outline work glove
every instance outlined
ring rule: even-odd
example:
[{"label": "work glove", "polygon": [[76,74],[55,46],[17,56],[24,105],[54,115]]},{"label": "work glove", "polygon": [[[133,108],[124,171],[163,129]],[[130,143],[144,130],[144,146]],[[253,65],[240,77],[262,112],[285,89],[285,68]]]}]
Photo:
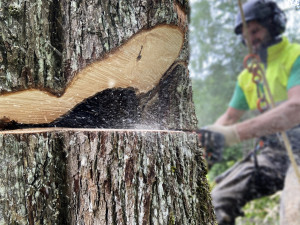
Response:
[{"label": "work glove", "polygon": [[216,163],[221,161],[222,160],[224,145],[225,147],[225,139],[223,135],[223,134],[205,129],[200,129],[195,132],[198,134],[201,145],[203,147],[204,151],[204,156],[206,160],[208,168],[209,169]]},{"label": "work glove", "polygon": [[225,139],[225,146],[231,146],[240,142],[240,138],[237,132],[236,127],[235,125],[228,126],[216,125],[210,125],[203,128],[205,130],[207,130],[219,133],[223,135]]}]

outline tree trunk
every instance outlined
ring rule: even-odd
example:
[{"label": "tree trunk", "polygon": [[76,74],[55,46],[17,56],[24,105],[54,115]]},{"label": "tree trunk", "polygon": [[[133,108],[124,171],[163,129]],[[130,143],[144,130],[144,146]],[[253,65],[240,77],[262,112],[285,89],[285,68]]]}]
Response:
[{"label": "tree trunk", "polygon": [[206,171],[196,133],[173,130],[195,130],[197,122],[195,115],[188,69],[188,2],[184,0],[151,1],[147,0],[124,1],[120,0],[40,0],[36,1],[14,0],[0,1],[0,129],[32,128],[24,130],[4,131],[0,134],[0,224],[184,224],[214,224],[215,220],[206,179]]},{"label": "tree trunk", "polygon": [[205,177],[206,170],[199,147],[197,136],[193,133],[131,130],[74,130],[48,130],[36,132],[31,131],[15,132],[10,132],[0,135],[0,145],[2,150],[0,154],[1,166],[1,207],[0,218],[4,224],[156,224],[213,224],[213,213],[208,192],[208,187]]}]

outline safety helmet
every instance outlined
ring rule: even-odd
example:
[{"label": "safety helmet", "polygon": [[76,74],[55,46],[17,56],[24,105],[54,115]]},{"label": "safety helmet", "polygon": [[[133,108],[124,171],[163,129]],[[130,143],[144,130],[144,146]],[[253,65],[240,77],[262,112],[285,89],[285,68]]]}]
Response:
[{"label": "safety helmet", "polygon": [[[260,0],[250,0],[243,4],[243,10],[246,22],[250,21],[255,20],[261,24],[262,26],[266,27],[272,36],[275,37],[279,35],[284,32],[286,25],[287,20],[284,12],[278,7],[276,3],[272,1]],[[242,23],[243,23],[240,12],[237,16],[234,31],[237,35],[242,33]]]}]

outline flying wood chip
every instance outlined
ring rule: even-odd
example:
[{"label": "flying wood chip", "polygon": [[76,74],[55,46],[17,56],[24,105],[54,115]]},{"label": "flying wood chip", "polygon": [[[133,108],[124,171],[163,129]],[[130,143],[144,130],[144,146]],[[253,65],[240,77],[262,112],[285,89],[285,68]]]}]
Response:
[{"label": "flying wood chip", "polygon": [[19,123],[34,124],[50,123],[67,113],[84,100],[108,88],[125,88],[130,87],[135,89],[139,93],[147,92],[157,85],[161,77],[177,58],[183,45],[183,32],[177,27],[165,25],[161,25],[152,29],[141,32],[134,36],[127,42],[115,51],[98,61],[93,63],[78,73],[74,79],[66,89],[65,93],[60,97],[56,97],[45,91],[33,89],[0,95],[0,118],[8,118]]}]

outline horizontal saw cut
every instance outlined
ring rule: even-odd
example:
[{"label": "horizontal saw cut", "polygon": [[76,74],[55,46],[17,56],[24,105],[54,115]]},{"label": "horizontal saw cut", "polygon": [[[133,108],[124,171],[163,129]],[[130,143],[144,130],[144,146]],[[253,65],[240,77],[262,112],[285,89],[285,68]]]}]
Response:
[{"label": "horizontal saw cut", "polygon": [[174,62],[178,57],[183,44],[184,36],[183,32],[177,27],[168,25],[161,25],[149,30],[143,31],[135,35],[127,42],[104,58],[89,65],[78,73],[70,84],[66,89],[65,93],[60,97],[56,97],[48,92],[36,89],[32,89],[0,95],[0,118],[8,118],[19,123],[34,124],[49,123],[62,116],[71,110],[78,104],[97,93],[109,88],[125,88],[129,87],[133,88],[139,93],[143,93],[147,92],[157,85],[162,76]]}]

